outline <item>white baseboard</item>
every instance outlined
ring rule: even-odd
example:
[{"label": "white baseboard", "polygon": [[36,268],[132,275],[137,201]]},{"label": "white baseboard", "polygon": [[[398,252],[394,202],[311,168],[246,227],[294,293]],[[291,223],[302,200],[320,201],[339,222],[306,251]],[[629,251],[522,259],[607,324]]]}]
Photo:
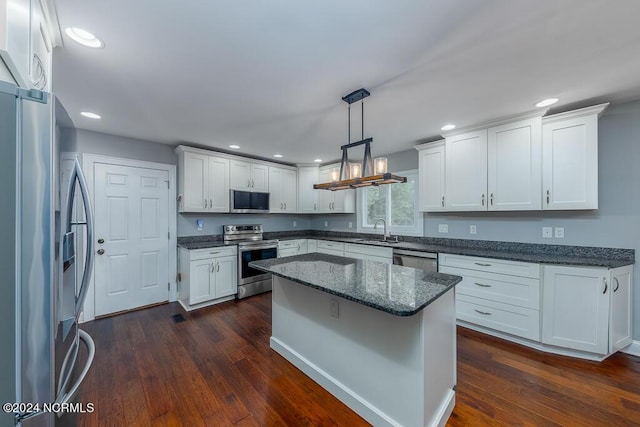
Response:
[{"label": "white baseboard", "polygon": [[634,340],[630,345],[621,350],[621,352],[623,352],[627,354],[635,356],[640,357],[640,341],[636,340]]}]

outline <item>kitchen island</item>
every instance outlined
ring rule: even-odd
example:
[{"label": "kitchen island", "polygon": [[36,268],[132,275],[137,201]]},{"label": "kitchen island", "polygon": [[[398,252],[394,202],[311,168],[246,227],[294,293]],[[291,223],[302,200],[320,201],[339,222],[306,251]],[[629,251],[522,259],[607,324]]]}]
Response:
[{"label": "kitchen island", "polygon": [[455,405],[456,364],[455,313],[453,288],[462,279],[457,276],[428,272],[400,266],[316,253],[252,262],[250,266],[273,274],[271,347],[369,422],[377,426],[436,426],[445,424]]}]

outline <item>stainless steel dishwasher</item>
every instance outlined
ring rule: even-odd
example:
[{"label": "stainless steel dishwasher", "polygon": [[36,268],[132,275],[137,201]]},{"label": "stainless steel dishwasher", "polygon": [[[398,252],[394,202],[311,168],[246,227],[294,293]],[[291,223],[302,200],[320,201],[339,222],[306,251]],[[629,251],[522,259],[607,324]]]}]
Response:
[{"label": "stainless steel dishwasher", "polygon": [[432,253],[413,251],[398,249],[393,249],[393,265],[400,265],[433,272],[438,272],[437,253]]}]

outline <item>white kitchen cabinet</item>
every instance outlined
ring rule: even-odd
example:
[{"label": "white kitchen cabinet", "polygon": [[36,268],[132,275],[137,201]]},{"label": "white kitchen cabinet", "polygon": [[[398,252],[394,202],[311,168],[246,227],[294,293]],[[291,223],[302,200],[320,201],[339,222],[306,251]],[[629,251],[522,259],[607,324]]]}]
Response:
[{"label": "white kitchen cabinet", "polygon": [[317,240],[315,239],[307,239],[306,243],[307,245],[307,252],[305,253],[312,253],[317,252]]},{"label": "white kitchen cabinet", "polygon": [[341,242],[318,240],[317,245],[316,252],[339,256],[344,256],[344,252],[345,244]]},{"label": "white kitchen cabinet", "polygon": [[307,253],[307,239],[294,239],[292,240],[286,240],[278,242],[278,258],[297,255]]},{"label": "white kitchen cabinet", "polygon": [[186,310],[190,310],[229,300],[233,298],[237,291],[237,246],[231,246],[192,250],[180,248],[179,252],[180,278],[179,301]]},{"label": "white kitchen cabinet", "polygon": [[230,161],[230,189],[263,192],[269,192],[269,167],[264,164],[234,159]]},{"label": "white kitchen cabinet", "polygon": [[374,261],[388,264],[392,264],[393,260],[393,249],[391,248],[360,244],[344,243],[344,256],[358,259]]},{"label": "white kitchen cabinet", "polygon": [[604,355],[610,354],[630,344],[632,339],[631,286],[632,265],[613,269],[601,268],[546,265],[544,269],[542,340],[544,344]]},{"label": "white kitchen cabinet", "polygon": [[271,213],[293,213],[297,212],[297,174],[295,170],[270,166],[268,180],[269,184]]},{"label": "white kitchen cabinet", "polygon": [[179,212],[229,212],[229,159],[209,155],[203,150],[189,149],[181,146],[176,149],[179,157]]},{"label": "white kitchen cabinet", "polygon": [[298,166],[298,173],[297,189],[298,195],[298,213],[319,213],[319,208],[318,203],[319,195],[323,190],[314,190],[312,185],[319,183],[319,170],[318,166]]},{"label": "white kitchen cabinet", "polygon": [[493,127],[488,128],[487,151],[487,174],[488,210],[501,211],[528,210],[541,210],[541,134],[542,130],[541,117],[535,117]]},{"label": "white kitchen cabinet", "polygon": [[542,118],[542,207],[546,210],[598,209],[598,116],[606,109],[608,103],[594,106]]},{"label": "white kitchen cabinet", "polygon": [[448,211],[476,211],[487,210],[487,130],[483,129],[447,137],[445,144],[446,154],[445,165],[446,196],[445,204]]},{"label": "white kitchen cabinet", "polygon": [[30,31],[31,25],[31,0],[0,0],[0,56],[6,65],[8,70],[19,86],[28,87],[31,55],[30,40],[31,35]]},{"label": "white kitchen cabinet", "polygon": [[[348,190],[340,190],[336,191],[324,190],[319,190],[319,212],[326,213],[355,213],[355,191],[350,189]],[[322,167],[319,171],[319,183],[331,182],[330,173],[333,168],[339,168],[339,163]]]},{"label": "white kitchen cabinet", "polygon": [[440,254],[438,272],[462,276],[463,280],[456,287],[456,311],[458,319],[469,324],[536,341],[540,341],[540,264],[447,254]]},{"label": "white kitchen cabinet", "polygon": [[52,44],[50,38],[48,30],[48,23],[45,18],[45,12],[39,0],[32,0],[31,21],[31,41],[30,70],[30,86],[43,91],[51,91]]},{"label": "white kitchen cabinet", "polygon": [[442,141],[424,144],[417,146],[419,161],[419,211],[428,212],[445,211],[445,190],[446,186],[445,173],[445,143],[443,139]]}]

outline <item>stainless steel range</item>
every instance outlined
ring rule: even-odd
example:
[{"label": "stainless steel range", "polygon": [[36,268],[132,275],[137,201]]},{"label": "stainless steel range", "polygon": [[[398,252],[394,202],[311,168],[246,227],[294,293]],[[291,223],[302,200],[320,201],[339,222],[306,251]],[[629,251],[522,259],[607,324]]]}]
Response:
[{"label": "stainless steel range", "polygon": [[277,252],[278,240],[263,240],[263,230],[262,225],[224,225],[223,230],[224,242],[238,244],[238,289],[237,298],[242,299],[257,294],[272,290],[272,278],[270,273],[265,273],[247,266],[252,261],[263,260],[277,257]]}]

